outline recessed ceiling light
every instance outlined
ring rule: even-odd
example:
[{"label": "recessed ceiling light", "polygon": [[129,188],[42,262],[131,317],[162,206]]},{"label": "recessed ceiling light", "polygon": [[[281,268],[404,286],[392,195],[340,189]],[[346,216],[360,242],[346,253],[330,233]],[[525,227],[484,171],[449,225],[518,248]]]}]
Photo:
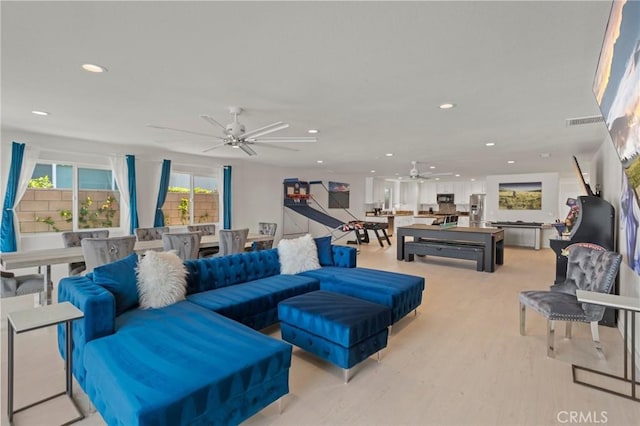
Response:
[{"label": "recessed ceiling light", "polygon": [[439,181],[441,179],[439,178],[435,178],[436,181]]},{"label": "recessed ceiling light", "polygon": [[455,177],[460,177],[460,174],[455,174]]},{"label": "recessed ceiling light", "polygon": [[485,145],[490,147],[491,146],[495,146],[495,143],[493,142],[489,142],[485,143]]},{"label": "recessed ceiling light", "polygon": [[323,160],[317,160],[318,165],[319,164],[322,164],[323,162]]},{"label": "recessed ceiling light", "polygon": [[550,153],[541,153],[540,156],[541,158],[545,159],[550,158]]},{"label": "recessed ceiling light", "polygon": [[475,181],[476,179],[475,178],[471,178],[470,181]]},{"label": "recessed ceiling light", "polygon": [[433,166],[429,166],[430,169],[434,169],[437,167]]},{"label": "recessed ceiling light", "polygon": [[455,107],[456,105],[452,103],[444,103],[438,106],[440,107],[438,108],[443,109],[451,109]]},{"label": "recessed ceiling light", "polygon": [[393,155],[393,153],[386,153],[385,156],[388,157],[392,157]]},{"label": "recessed ceiling light", "polygon": [[319,133],[319,130],[315,129],[309,129],[308,132],[310,134],[315,134]]},{"label": "recessed ceiling light", "polygon": [[396,176],[399,176],[401,174],[399,173],[395,173]]},{"label": "recessed ceiling light", "polygon": [[373,170],[370,170],[371,173],[375,173],[377,171]]},{"label": "recessed ceiling light", "polygon": [[420,184],[424,183],[424,180],[420,180],[419,183],[422,183]]},{"label": "recessed ceiling light", "polygon": [[401,180],[404,178],[400,176],[398,179]]},{"label": "recessed ceiling light", "polygon": [[99,65],[86,63],[88,64],[82,64],[82,68],[88,72],[99,73],[107,72],[107,69],[104,67]]},{"label": "recessed ceiling light", "polygon": [[513,164],[516,162],[513,160],[508,160],[507,163],[509,164]]},{"label": "recessed ceiling light", "polygon": [[43,116],[48,116],[49,114],[48,112],[36,110],[31,110],[32,114]]}]

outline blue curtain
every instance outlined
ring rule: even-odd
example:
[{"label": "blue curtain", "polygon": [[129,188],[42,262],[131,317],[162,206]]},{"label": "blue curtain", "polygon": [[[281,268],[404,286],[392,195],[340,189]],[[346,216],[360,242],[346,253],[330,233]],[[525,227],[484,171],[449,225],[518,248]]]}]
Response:
[{"label": "blue curtain", "polygon": [[171,165],[171,160],[163,160],[162,171],[157,201],[154,222],[154,227],[161,227],[165,225],[164,216],[162,209],[165,202],[169,185]]},{"label": "blue curtain", "polygon": [[232,167],[229,165],[225,165],[223,173],[223,229],[231,229],[231,185]]},{"label": "blue curtain", "polygon": [[130,230],[129,228],[130,235],[134,235],[134,231],[138,226],[137,198],[136,186],[135,159],[134,155],[125,155],[128,173],[128,189],[129,195],[130,217]]},{"label": "blue curtain", "polygon": [[25,145],[13,141],[12,146],[12,155],[5,196],[2,213],[1,235],[0,242],[0,251],[4,253],[17,251],[16,236],[14,226],[14,218],[13,211],[16,199],[24,155]]}]

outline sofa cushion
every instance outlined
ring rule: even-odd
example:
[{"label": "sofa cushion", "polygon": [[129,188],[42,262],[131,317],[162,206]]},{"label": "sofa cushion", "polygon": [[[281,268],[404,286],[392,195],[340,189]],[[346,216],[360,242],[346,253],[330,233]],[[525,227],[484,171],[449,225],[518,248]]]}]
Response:
[{"label": "sofa cushion", "polygon": [[321,266],[334,266],[333,258],[333,254],[331,242],[332,236],[327,236],[323,237],[315,238],[314,240],[317,247],[318,261]]},{"label": "sofa cushion", "polygon": [[140,305],[143,309],[163,307],[185,299],[186,287],[186,270],[181,259],[174,251],[162,252],[156,252],[149,249],[139,263],[137,271],[137,282]]},{"label": "sofa cushion", "polygon": [[288,371],[291,361],[291,345],[271,338],[187,301],[183,301],[160,309],[127,311],[119,321],[121,325],[115,334],[87,343],[83,360],[87,369],[86,390],[89,397],[107,424],[164,426],[184,424],[238,424],[288,391]]},{"label": "sofa cushion", "polygon": [[187,272],[187,294],[193,294],[208,290],[220,288],[280,274],[280,266],[277,249],[269,249],[242,253],[224,256],[184,261]]},{"label": "sofa cushion", "polygon": [[310,234],[307,234],[301,237],[293,239],[281,239],[277,247],[280,263],[280,274],[296,274],[302,272],[320,268],[318,257],[318,250]]},{"label": "sofa cushion", "polygon": [[128,256],[117,261],[96,267],[93,271],[93,278],[94,282],[112,293],[115,299],[116,316],[138,305],[138,290],[136,284],[136,267],[138,263],[138,257],[136,253],[133,253]]},{"label": "sofa cushion", "polygon": [[211,291],[199,293],[188,296],[187,300],[235,320],[243,322],[243,318],[272,309],[276,309],[279,302],[291,297],[319,289],[319,281],[313,278],[295,275],[277,275],[240,284]]}]

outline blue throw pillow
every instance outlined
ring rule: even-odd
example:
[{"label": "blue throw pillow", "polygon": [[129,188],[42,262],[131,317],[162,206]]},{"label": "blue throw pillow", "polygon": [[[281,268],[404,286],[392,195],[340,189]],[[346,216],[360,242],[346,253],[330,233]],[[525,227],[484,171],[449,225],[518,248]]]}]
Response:
[{"label": "blue throw pillow", "polygon": [[135,252],[130,255],[117,261],[94,268],[93,273],[93,281],[98,285],[102,286],[114,295],[116,308],[116,316],[138,305],[138,296],[136,270],[138,261],[138,257]]},{"label": "blue throw pillow", "polygon": [[331,244],[331,236],[325,236],[327,237],[314,238],[317,247],[319,264],[322,266],[334,266],[332,249]]}]

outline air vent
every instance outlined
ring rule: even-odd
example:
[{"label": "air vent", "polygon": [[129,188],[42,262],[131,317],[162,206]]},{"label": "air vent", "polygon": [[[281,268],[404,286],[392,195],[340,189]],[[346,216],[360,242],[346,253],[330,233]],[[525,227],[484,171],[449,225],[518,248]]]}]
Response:
[{"label": "air vent", "polygon": [[567,127],[583,125],[592,124],[596,123],[603,122],[604,120],[603,116],[599,115],[598,116],[594,116],[574,118],[566,119],[566,125]]}]

